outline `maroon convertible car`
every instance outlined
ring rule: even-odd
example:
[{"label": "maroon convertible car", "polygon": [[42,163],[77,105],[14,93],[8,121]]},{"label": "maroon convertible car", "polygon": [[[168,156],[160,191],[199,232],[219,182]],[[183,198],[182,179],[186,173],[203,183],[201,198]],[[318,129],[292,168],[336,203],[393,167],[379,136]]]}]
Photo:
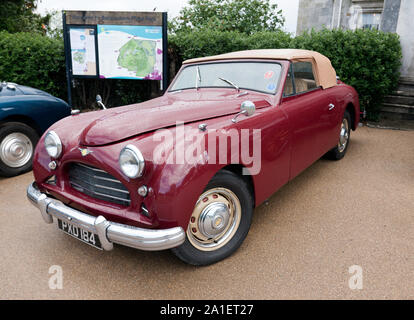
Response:
[{"label": "maroon convertible car", "polygon": [[305,50],[268,50],[244,51],[186,61],[170,87],[162,97],[144,103],[71,116],[53,125],[41,138],[34,155],[33,166],[35,182],[28,187],[27,194],[29,199],[40,211],[47,224],[55,220],[59,229],[76,238],[99,249],[110,250],[117,244],[144,250],[158,250],[171,249],[183,261],[196,265],[206,265],[222,260],[235,252],[248,234],[254,209],[280,188],[324,155],[336,160],[343,158],[348,149],[351,130],[357,130],[360,115],[358,95],[354,89],[338,80],[329,60],[319,53]]}]

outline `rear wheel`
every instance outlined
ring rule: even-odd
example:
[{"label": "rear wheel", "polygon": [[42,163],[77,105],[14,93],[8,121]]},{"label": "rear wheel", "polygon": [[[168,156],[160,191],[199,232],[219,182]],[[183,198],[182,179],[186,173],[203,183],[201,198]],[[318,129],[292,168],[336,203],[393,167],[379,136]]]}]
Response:
[{"label": "rear wheel", "polygon": [[347,151],[350,142],[351,128],[351,117],[348,111],[346,109],[344,116],[341,126],[341,128],[339,136],[339,140],[337,146],[328,152],[327,157],[333,160],[338,160],[342,159],[345,155]]},{"label": "rear wheel", "polygon": [[194,265],[208,265],[219,261],[227,257],[237,250],[247,235],[250,228],[253,210],[253,201],[247,185],[244,180],[232,172],[223,170],[214,177],[200,196],[196,204],[190,219],[186,233],[186,239],[183,245],[172,250],[180,259],[187,263]]},{"label": "rear wheel", "polygon": [[32,161],[35,147],[39,139],[39,137],[35,130],[25,124],[16,122],[9,122],[11,123],[6,123],[0,126],[0,175],[6,177],[10,177],[18,175],[30,170],[32,166]]}]

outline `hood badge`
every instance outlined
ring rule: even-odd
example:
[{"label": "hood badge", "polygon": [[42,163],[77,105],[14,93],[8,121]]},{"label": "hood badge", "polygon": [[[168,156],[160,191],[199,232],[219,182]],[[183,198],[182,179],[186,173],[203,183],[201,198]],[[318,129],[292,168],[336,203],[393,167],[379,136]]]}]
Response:
[{"label": "hood badge", "polygon": [[200,131],[206,131],[207,129],[207,124],[200,124],[199,127]]},{"label": "hood badge", "polygon": [[94,152],[90,150],[89,151],[86,147],[85,149],[79,148],[80,151],[82,156],[84,157],[92,153]]}]

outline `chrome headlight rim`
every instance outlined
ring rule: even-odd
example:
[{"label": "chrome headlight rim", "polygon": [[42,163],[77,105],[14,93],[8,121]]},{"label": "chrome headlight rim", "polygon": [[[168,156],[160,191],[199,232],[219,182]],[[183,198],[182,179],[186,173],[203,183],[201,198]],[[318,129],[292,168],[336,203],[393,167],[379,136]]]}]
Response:
[{"label": "chrome headlight rim", "polygon": [[[50,131],[46,134],[44,142],[46,151],[50,157],[54,159],[58,159],[61,155],[63,150],[62,143],[59,137],[55,131]],[[49,137],[51,138],[54,144],[55,145],[48,145],[47,142]],[[56,148],[56,152],[55,153],[51,153],[49,149],[52,146]]]},{"label": "chrome headlight rim", "polygon": [[[129,178],[134,179],[142,177],[145,167],[145,160],[141,152],[138,148],[133,145],[126,145],[121,151],[119,157],[119,163],[121,170],[125,176]],[[125,152],[129,152],[133,157],[138,167],[136,174],[130,174],[124,170],[123,165],[121,162],[121,158]]]}]

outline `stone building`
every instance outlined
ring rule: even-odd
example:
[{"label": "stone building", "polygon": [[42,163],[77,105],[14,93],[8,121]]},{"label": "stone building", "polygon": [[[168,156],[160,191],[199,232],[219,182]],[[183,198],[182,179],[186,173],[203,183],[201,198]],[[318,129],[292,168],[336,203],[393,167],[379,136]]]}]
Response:
[{"label": "stone building", "polygon": [[414,24],[410,21],[414,16],[414,0],[299,0],[299,6],[297,30],[297,34],[301,34],[305,31],[313,28],[317,30],[324,27],[333,28],[351,29],[362,28],[377,29],[388,32],[396,32],[400,37],[403,55],[399,89],[392,96],[388,97],[382,111],[384,115],[391,118],[410,119],[414,119],[414,34],[413,30]]}]

